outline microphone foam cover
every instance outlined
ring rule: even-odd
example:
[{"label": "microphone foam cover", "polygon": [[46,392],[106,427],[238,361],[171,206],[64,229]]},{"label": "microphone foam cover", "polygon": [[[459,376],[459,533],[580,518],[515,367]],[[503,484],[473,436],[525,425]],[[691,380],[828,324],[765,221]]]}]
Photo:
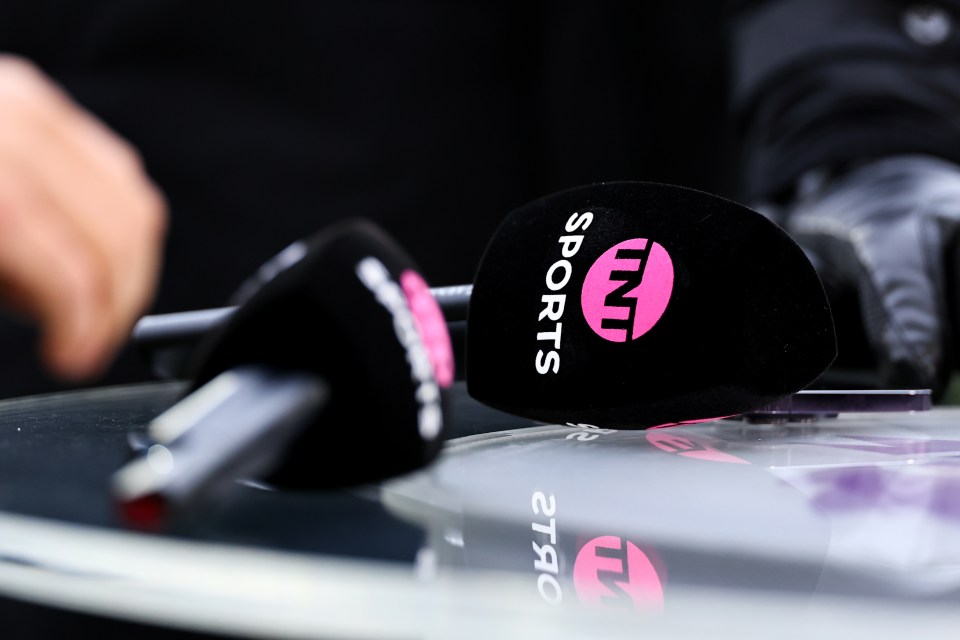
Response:
[{"label": "microphone foam cover", "polygon": [[329,487],[371,482],[416,469],[430,462],[439,453],[446,435],[453,373],[452,351],[443,315],[408,255],[380,227],[364,219],[349,218],[289,247],[261,269],[255,290],[245,284],[244,301],[226,323],[215,330],[197,350],[190,365],[194,390],[221,372],[243,364],[260,364],[283,370],[302,370],[319,374],[330,386],[331,400],[311,428],[307,428],[288,449],[283,463],[268,480],[285,487]]},{"label": "microphone foam cover", "polygon": [[583,423],[609,428],[634,429],[730,416],[755,409],[808,386],[837,356],[832,315],[821,281],[801,249],[781,228],[757,212],[729,200],[689,188],[646,182],[611,182],[578,187],[541,198],[508,214],[491,240],[477,270],[467,323],[466,378],[468,392],[477,400],[498,409],[540,421]]}]

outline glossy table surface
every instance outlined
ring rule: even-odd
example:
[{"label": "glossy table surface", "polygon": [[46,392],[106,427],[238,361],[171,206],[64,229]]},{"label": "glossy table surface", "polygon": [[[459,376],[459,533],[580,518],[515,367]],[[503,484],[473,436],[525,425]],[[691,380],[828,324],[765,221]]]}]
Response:
[{"label": "glossy table surface", "polygon": [[[960,410],[945,406],[917,413],[844,414],[807,423],[762,424],[732,419],[642,432],[528,423],[476,405],[459,388],[456,405],[457,431],[438,460],[425,469],[373,486],[303,492],[278,491],[241,482],[228,500],[165,535],[130,531],[123,526],[109,497],[109,477],[131,454],[130,439],[180,396],[181,383],[163,382],[0,401],[0,594],[26,602],[229,637],[296,638],[527,637],[792,638],[952,636],[960,617],[960,459]],[[333,461],[363,454],[357,451],[317,452]]]}]

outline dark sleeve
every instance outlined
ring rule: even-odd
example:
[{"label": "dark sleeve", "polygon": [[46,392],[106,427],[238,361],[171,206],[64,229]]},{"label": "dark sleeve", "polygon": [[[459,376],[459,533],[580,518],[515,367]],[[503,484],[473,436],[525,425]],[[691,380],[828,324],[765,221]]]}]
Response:
[{"label": "dark sleeve", "polygon": [[732,3],[727,28],[732,81],[731,106],[742,154],[742,196],[746,201],[783,199],[801,174],[812,167],[840,167],[852,161],[894,153],[927,153],[960,162],[960,0],[920,3],[897,0],[750,0]]}]

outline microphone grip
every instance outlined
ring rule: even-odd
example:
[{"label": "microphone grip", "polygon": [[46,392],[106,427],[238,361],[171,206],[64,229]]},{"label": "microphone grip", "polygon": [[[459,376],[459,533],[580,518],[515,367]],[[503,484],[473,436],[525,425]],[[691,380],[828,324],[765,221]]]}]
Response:
[{"label": "microphone grip", "polygon": [[430,288],[430,292],[438,304],[447,322],[466,321],[470,298],[472,294],[473,288],[473,284],[465,284],[463,285],[456,285]]},{"label": "microphone grip", "polygon": [[261,478],[281,462],[286,448],[299,433],[313,422],[329,401],[329,388],[325,382],[312,373],[279,371],[260,366],[246,365],[223,372],[152,420],[147,429],[147,439],[138,455],[114,473],[111,490],[126,524],[145,530],[158,530],[212,502],[226,493],[240,480]]},{"label": "microphone grip", "polygon": [[[237,306],[227,306],[210,309],[143,316],[135,325],[132,331],[132,341],[139,353],[149,365],[153,373],[161,379],[182,379],[185,375],[185,364],[192,350],[208,332],[227,321]],[[459,327],[460,334],[465,323],[473,285],[455,285],[444,287],[434,287],[429,290],[438,303],[449,327]],[[455,349],[457,355],[463,352],[462,345]],[[455,362],[463,362],[463,357],[457,357]]]}]

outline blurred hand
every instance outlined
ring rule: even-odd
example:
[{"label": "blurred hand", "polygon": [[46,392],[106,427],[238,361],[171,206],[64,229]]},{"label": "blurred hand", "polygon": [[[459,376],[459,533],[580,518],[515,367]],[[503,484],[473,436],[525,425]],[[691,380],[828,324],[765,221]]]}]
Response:
[{"label": "blurred hand", "polygon": [[798,198],[786,212],[784,227],[809,252],[823,279],[837,289],[851,289],[858,292],[865,333],[877,360],[883,382],[891,388],[931,388],[936,399],[942,395],[952,372],[960,271],[954,247],[960,220],[960,168],[949,162],[928,156],[894,156],[864,163],[835,178],[802,182]]},{"label": "blurred hand", "polygon": [[19,58],[0,55],[0,302],[36,321],[42,334],[42,359],[54,374],[72,381],[94,377],[108,364],[154,295],[166,225],[166,208],[161,194],[147,177],[134,149],[74,102],[35,66]]}]

